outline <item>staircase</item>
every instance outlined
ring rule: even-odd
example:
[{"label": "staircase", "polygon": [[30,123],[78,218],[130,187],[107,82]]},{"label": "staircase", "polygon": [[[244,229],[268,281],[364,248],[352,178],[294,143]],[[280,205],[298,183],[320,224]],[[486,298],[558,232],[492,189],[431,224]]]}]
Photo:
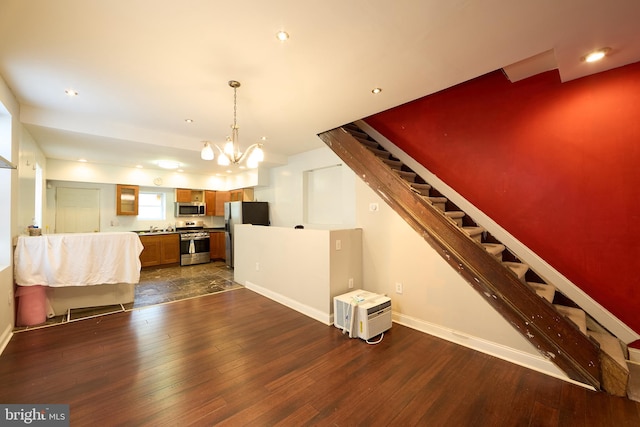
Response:
[{"label": "staircase", "polygon": [[629,369],[625,360],[626,346],[601,327],[573,302],[557,291],[552,284],[547,283],[505,246],[454,204],[353,123],[323,133],[318,136],[358,175],[375,191],[455,269],[524,337],[536,347],[540,353],[561,369],[572,379],[619,396],[626,396],[629,379]]}]

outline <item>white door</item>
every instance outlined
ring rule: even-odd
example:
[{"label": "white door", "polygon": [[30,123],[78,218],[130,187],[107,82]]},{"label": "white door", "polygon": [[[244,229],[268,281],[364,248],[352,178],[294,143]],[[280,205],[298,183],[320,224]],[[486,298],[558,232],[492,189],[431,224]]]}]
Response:
[{"label": "white door", "polygon": [[68,188],[58,187],[56,191],[56,224],[55,233],[62,233],[100,232],[100,189]]}]

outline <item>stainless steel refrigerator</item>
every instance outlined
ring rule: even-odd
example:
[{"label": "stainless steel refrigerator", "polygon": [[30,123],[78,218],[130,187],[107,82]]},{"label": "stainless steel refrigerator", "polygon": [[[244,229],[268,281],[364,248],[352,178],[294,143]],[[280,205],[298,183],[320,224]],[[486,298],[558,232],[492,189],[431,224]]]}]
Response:
[{"label": "stainless steel refrigerator", "polygon": [[267,202],[239,202],[226,202],[224,205],[225,231],[226,255],[226,265],[233,268],[234,264],[234,248],[233,244],[234,236],[234,224],[248,224],[268,226],[270,224],[269,217],[269,210]]}]

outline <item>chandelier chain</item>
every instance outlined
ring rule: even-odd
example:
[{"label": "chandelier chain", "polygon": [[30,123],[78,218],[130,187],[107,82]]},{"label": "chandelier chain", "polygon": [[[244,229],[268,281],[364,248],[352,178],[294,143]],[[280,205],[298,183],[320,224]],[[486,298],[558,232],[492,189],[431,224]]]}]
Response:
[{"label": "chandelier chain", "polygon": [[235,86],[233,87],[234,91],[234,112],[233,127],[234,129],[237,128],[237,119],[236,121],[237,115],[237,86]]}]

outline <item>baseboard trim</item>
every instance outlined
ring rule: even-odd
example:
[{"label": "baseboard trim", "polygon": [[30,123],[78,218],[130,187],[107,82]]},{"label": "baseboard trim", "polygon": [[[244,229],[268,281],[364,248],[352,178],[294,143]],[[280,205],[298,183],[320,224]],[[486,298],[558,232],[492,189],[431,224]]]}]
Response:
[{"label": "baseboard trim", "polygon": [[305,315],[327,325],[333,325],[333,316],[327,313],[325,313],[294,300],[281,294],[272,291],[248,281],[246,281],[244,285],[246,288],[270,299],[288,307]]},{"label": "baseboard trim", "polygon": [[5,329],[0,336],[0,355],[1,355],[8,344],[13,335],[12,329],[11,325],[8,325]]},{"label": "baseboard trim", "polygon": [[492,342],[461,332],[450,329],[419,319],[399,313],[393,311],[393,321],[399,324],[419,331],[466,347],[533,370],[591,390],[595,390],[592,386],[575,381],[568,377],[554,364],[542,356],[538,356],[508,347]]}]

